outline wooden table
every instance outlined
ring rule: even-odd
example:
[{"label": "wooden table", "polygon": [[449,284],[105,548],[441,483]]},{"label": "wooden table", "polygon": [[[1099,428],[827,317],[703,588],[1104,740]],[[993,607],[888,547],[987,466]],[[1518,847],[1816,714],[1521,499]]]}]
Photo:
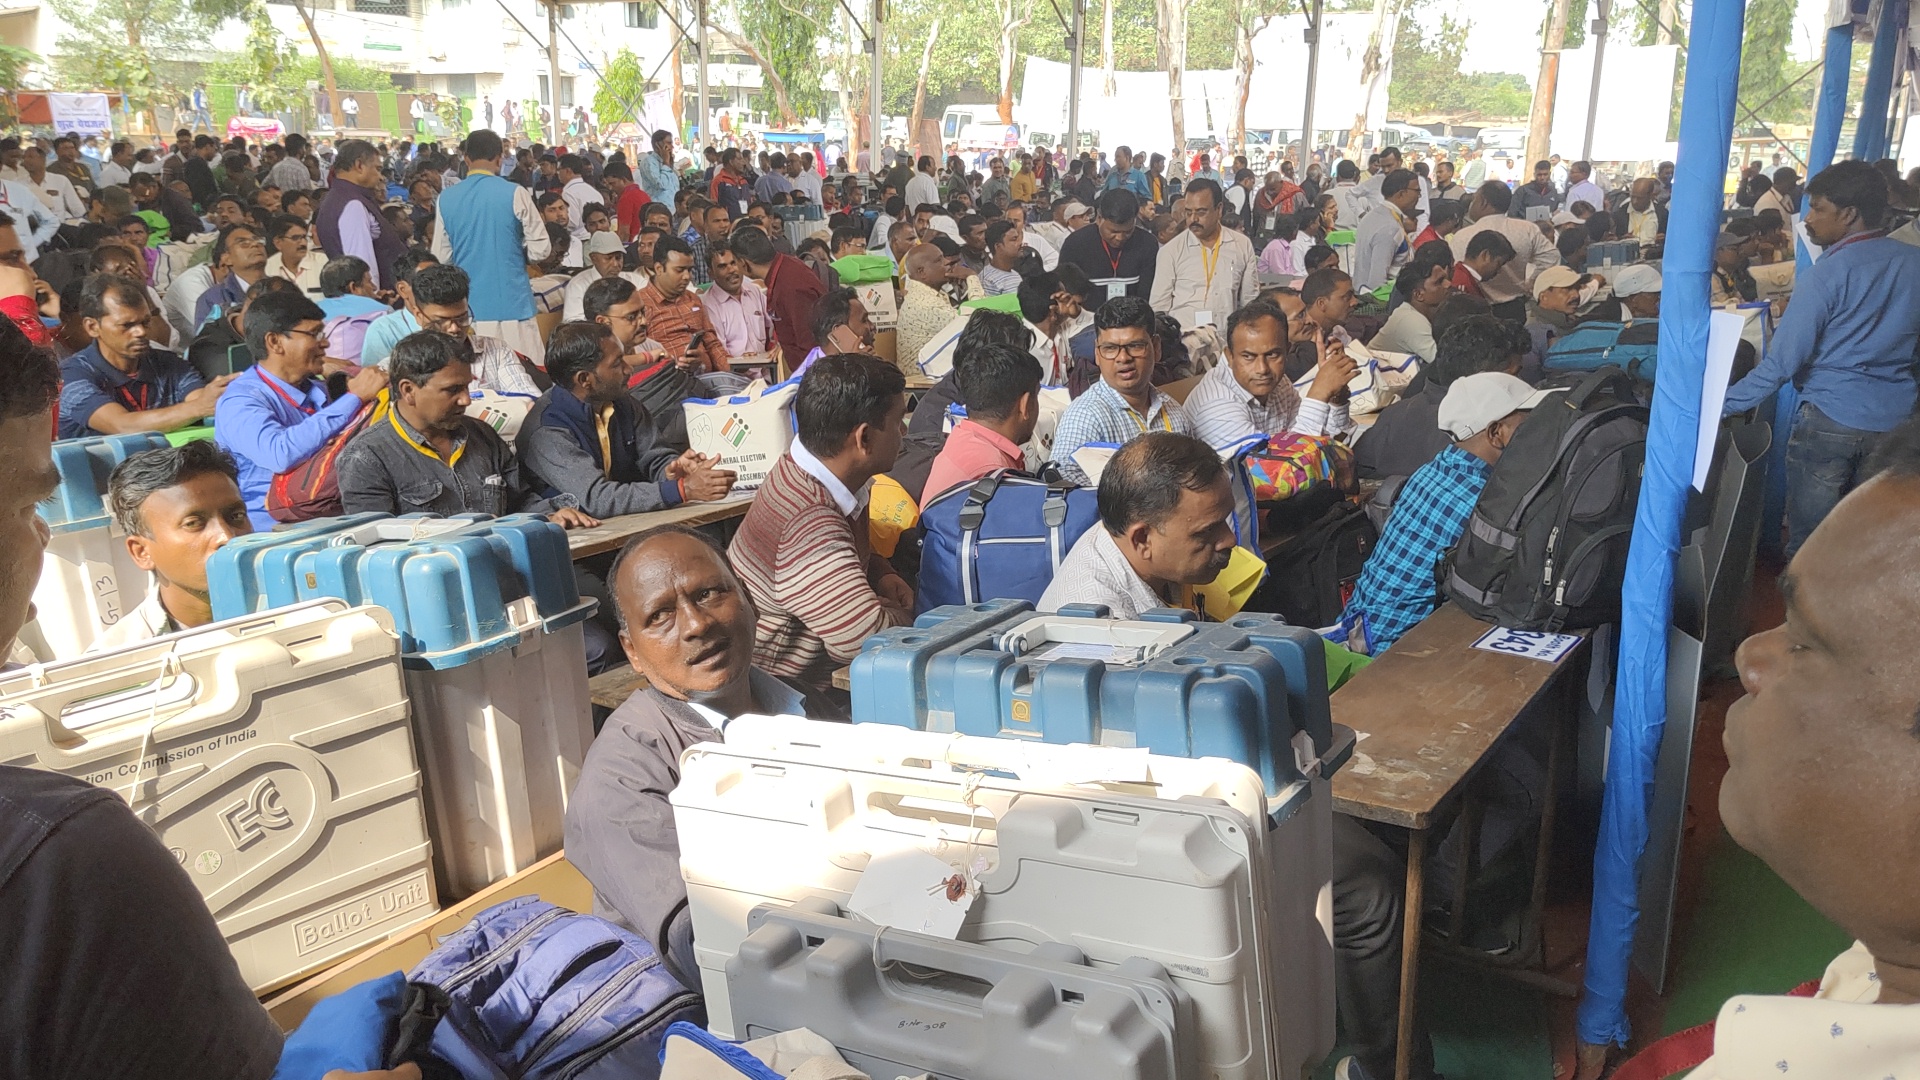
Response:
[{"label": "wooden table", "polygon": [[[1584,642],[1556,663],[1474,649],[1471,644],[1490,628],[1449,604],[1413,628],[1331,697],[1332,720],[1352,728],[1359,739],[1352,760],[1333,777],[1334,806],[1340,813],[1409,830],[1398,1047],[1395,1076],[1407,1077],[1422,934],[1423,893],[1428,834],[1441,811],[1462,791],[1501,740],[1530,709],[1549,698],[1547,691],[1562,671],[1583,670]],[[1535,869],[1535,904],[1543,903],[1546,857],[1551,835],[1555,784],[1565,718],[1555,718],[1546,802]],[[1452,943],[1459,943],[1469,861],[1462,860],[1455,892]],[[1471,844],[1471,827],[1462,833]]]},{"label": "wooden table", "polygon": [[922,374],[910,375],[905,377],[906,390],[910,393],[917,393],[929,390],[935,386],[938,380],[933,377]]},{"label": "wooden table", "polygon": [[672,508],[605,519],[595,528],[570,530],[567,535],[572,559],[576,560],[617,550],[633,537],[649,529],[670,524],[698,527],[744,516],[751,503],[751,496],[726,501],[685,503]]}]

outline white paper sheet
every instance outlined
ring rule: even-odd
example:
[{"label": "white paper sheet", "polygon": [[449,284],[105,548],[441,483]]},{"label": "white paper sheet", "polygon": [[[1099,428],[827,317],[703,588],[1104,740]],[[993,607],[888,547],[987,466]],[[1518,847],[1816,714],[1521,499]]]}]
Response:
[{"label": "white paper sheet", "polygon": [[1716,448],[1723,406],[1729,385],[1735,353],[1748,319],[1741,313],[1713,310],[1710,319],[1692,487],[1704,492]]}]

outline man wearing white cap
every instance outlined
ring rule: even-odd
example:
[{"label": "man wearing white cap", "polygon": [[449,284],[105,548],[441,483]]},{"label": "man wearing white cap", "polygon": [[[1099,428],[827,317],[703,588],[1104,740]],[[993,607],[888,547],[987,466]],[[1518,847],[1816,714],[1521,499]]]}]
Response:
[{"label": "man wearing white cap", "polygon": [[1577,320],[1576,313],[1581,303],[1586,279],[1568,267],[1556,266],[1542,271],[1534,280],[1531,287],[1532,302],[1526,329],[1534,336],[1536,351],[1544,355],[1544,350],[1551,340],[1572,330]]},{"label": "man wearing white cap", "polygon": [[1630,324],[1641,321],[1657,323],[1659,317],[1662,280],[1660,272],[1648,264],[1631,264],[1613,276],[1612,292],[1621,305],[1618,321]]},{"label": "man wearing white cap", "polygon": [[1438,410],[1438,424],[1452,441],[1437,457],[1414,473],[1400,492],[1379,542],[1368,559],[1339,624],[1348,647],[1369,655],[1377,655],[1434,610],[1439,600],[1436,569],[1439,561],[1458,541],[1494,466],[1527,414],[1553,390],[1536,390],[1515,376],[1490,371],[1454,380]]},{"label": "man wearing white cap", "polygon": [[1028,232],[1042,235],[1058,249],[1068,235],[1089,223],[1092,211],[1084,203],[1072,198],[1063,198],[1053,203],[1051,220],[1028,225]]},{"label": "man wearing white cap", "polygon": [[649,279],[644,274],[622,271],[625,250],[617,235],[611,232],[596,232],[591,235],[586,243],[586,253],[591,265],[573,277],[565,288],[563,304],[563,320],[568,322],[584,320],[584,302],[586,291],[594,282],[618,275],[630,280],[637,289],[646,287]]}]

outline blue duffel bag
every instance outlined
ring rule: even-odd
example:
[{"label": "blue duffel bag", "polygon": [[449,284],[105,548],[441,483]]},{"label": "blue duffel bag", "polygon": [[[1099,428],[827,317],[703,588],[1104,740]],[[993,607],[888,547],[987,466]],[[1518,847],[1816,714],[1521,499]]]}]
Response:
[{"label": "blue duffel bag", "polygon": [[999,470],[970,483],[958,485],[930,499],[921,511],[922,547],[916,613],[951,604],[973,604],[985,599],[1018,599],[1036,603],[1076,541],[1098,522],[1097,490],[1044,480],[1015,470]]},{"label": "blue duffel bag", "polygon": [[1620,339],[1627,326],[1621,322],[1595,321],[1577,325],[1550,345],[1541,365],[1547,374],[1591,372],[1607,366],[1619,367],[1635,380],[1653,383],[1657,368],[1655,343],[1651,341],[1640,343],[1622,343]]}]

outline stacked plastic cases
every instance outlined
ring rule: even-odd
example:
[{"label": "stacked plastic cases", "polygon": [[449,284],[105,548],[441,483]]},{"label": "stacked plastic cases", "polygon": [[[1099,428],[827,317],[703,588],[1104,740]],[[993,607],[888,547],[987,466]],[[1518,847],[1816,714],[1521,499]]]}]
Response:
[{"label": "stacked plastic cases", "polygon": [[[1324,814],[1290,812],[1276,821],[1258,775],[1228,760],[1168,758],[1117,748],[940,735],[887,726],[829,724],[790,718],[741,717],[728,725],[726,745],[698,745],[683,758],[681,783],[672,795],[698,961],[714,1031],[739,1037],[726,965],[739,951],[753,907],[821,896],[845,907],[872,859],[902,850],[928,851],[970,875],[975,897],[958,934],[961,941],[1025,954],[1049,942],[1075,947],[1102,970],[1137,956],[1161,965],[1194,1004],[1194,1052],[1205,1075],[1231,1080],[1295,1076],[1330,1050],[1333,1038],[1329,847]],[[1295,808],[1315,804],[1288,791],[1280,797]]]},{"label": "stacked plastic cases", "polygon": [[449,900],[461,898],[562,848],[565,807],[593,736],[586,678],[584,626],[597,604],[578,594],[563,530],[536,516],[438,518],[412,516],[339,518],[275,541],[276,534],[246,538],[219,551],[208,566],[215,616],[325,596],[378,605],[391,612],[399,638],[416,739],[425,777],[440,892]]},{"label": "stacked plastic cases", "polygon": [[60,479],[54,494],[37,508],[51,535],[33,600],[46,652],[42,660],[81,655],[101,634],[145,599],[150,589],[149,575],[134,565],[106,501],[109,475],[117,465],[133,454],[170,445],[158,432],[59,441],[52,446],[52,458]]},{"label": "stacked plastic cases", "polygon": [[792,907],[761,906],[749,914],[750,932],[726,970],[737,1027],[748,1040],[804,1026],[832,1042],[848,1063],[874,1077],[910,1076],[923,1072],[981,1080],[1024,1080],[1037,1076],[1094,1080],[1179,1080],[1200,1075],[1193,1053],[1192,1005],[1162,966],[1136,956],[1112,968],[1092,968],[1078,949],[1051,941],[1023,954],[876,926],[844,917],[832,902],[811,897]]},{"label": "stacked plastic cases", "polygon": [[397,639],[386,611],[328,600],[222,622],[79,660],[20,670],[0,679],[0,762],[60,772],[116,791],[173,853],[202,893],[249,984],[260,992],[301,977],[436,910],[421,782],[409,724]]}]

